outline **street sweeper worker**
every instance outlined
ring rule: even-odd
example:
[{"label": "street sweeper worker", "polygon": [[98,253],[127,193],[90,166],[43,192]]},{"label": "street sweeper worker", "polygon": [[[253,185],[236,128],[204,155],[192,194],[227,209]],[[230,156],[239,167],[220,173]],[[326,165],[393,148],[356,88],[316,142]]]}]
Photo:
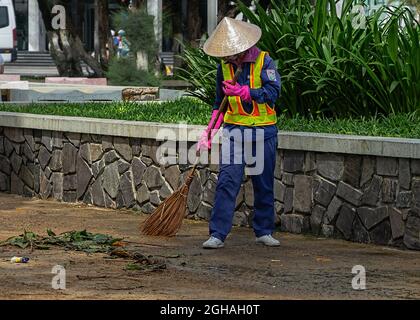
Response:
[{"label": "street sweeper worker", "polygon": [[[279,246],[280,242],[272,236],[275,226],[274,191],[274,174],[276,158],[277,141],[276,113],[274,104],[280,93],[280,76],[272,59],[267,52],[260,50],[256,45],[261,36],[261,30],[258,26],[245,22],[225,17],[219,24],[203,46],[203,50],[207,55],[222,58],[217,70],[216,98],[208,127],[203,133],[197,145],[199,152],[210,149],[213,138],[223,122],[222,141],[218,180],[216,188],[214,204],[209,224],[209,230],[210,238],[203,243],[203,248],[214,249],[223,247],[226,238],[231,230],[237,196],[240,189],[246,166],[256,170],[248,170],[252,180],[254,195],[254,215],[252,224],[256,238],[256,243],[271,246]],[[220,113],[217,118],[219,106],[225,96],[228,96],[228,107],[225,113]],[[237,68],[242,68],[236,83],[232,81]],[[249,158],[256,159],[252,167],[245,159]],[[208,140],[209,129],[216,120],[216,123]]]}]

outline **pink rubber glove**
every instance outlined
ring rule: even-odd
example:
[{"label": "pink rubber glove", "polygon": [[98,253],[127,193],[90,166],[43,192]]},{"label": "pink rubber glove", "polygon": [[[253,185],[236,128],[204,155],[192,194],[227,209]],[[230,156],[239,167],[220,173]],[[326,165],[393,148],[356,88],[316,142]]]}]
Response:
[{"label": "pink rubber glove", "polygon": [[237,83],[233,85],[231,84],[232,80],[225,80],[227,81],[223,81],[223,86],[224,84],[223,90],[226,96],[239,96],[242,100],[246,102],[250,102],[251,100],[250,89],[248,85],[242,85],[242,86]]},{"label": "pink rubber glove", "polygon": [[[217,117],[218,110],[213,110],[212,115],[207,128],[208,129],[204,130],[199,141],[197,145],[197,151],[202,150],[210,150],[211,148],[211,142],[213,138],[216,134],[218,130],[221,126],[223,122],[224,117],[224,113],[220,111],[219,117],[216,122],[216,115]],[[214,122],[215,120],[216,124],[211,132],[210,140],[208,140],[208,135],[211,128]]]}]

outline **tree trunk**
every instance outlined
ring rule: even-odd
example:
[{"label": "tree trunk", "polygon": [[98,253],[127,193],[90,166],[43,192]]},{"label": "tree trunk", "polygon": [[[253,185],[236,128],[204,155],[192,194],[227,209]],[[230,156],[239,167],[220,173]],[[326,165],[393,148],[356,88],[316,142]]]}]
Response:
[{"label": "tree trunk", "polygon": [[100,21],[100,3],[99,5],[100,0],[94,0],[94,50],[95,58],[99,63],[101,59],[100,40],[100,33],[99,29]]},{"label": "tree trunk", "polygon": [[[72,12],[70,6],[63,1],[56,0],[52,1],[48,0],[38,0],[39,6],[47,32],[49,41],[50,52],[57,66],[60,76],[74,77],[83,76],[83,72],[81,64],[83,61],[92,69],[95,77],[103,77],[103,72],[101,66],[96,60],[87,53],[81,40],[72,24],[70,12]],[[54,16],[52,13],[52,6],[57,4],[62,5],[66,8],[66,22],[65,29],[59,30],[54,30],[51,23]]]},{"label": "tree trunk", "polygon": [[146,52],[144,51],[139,51],[138,50],[136,59],[137,69],[140,70],[148,70],[148,56]]},{"label": "tree trunk", "polygon": [[199,7],[199,0],[189,0],[188,3],[188,22],[187,27],[190,44],[194,46],[198,46],[198,41],[201,37],[201,32],[202,20],[200,16]]},{"label": "tree trunk", "polygon": [[108,0],[97,0],[99,8],[98,12],[99,30],[99,42],[100,58],[99,62],[103,70],[107,70],[108,66],[109,57],[107,53],[107,44],[111,38],[110,30],[109,25],[109,19],[108,12],[109,14]]}]

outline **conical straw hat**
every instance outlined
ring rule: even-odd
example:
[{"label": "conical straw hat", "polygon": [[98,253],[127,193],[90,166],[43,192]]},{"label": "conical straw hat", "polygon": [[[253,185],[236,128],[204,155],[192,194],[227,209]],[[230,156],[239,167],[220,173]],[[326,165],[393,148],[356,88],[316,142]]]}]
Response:
[{"label": "conical straw hat", "polygon": [[260,28],[256,25],[226,17],[217,25],[214,31],[204,44],[203,49],[206,54],[216,57],[224,57],[234,55],[242,52],[250,48],[256,44],[260,38],[262,33]]}]

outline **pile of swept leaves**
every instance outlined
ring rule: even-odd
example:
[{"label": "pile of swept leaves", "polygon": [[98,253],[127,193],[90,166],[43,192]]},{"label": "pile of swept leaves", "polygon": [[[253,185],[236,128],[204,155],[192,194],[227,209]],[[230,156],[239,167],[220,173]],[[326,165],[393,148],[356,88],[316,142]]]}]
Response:
[{"label": "pile of swept leaves", "polygon": [[94,253],[99,252],[106,253],[110,253],[116,245],[117,247],[122,239],[114,238],[111,236],[103,234],[95,234],[85,231],[87,230],[65,232],[57,235],[48,228],[46,237],[43,237],[32,232],[24,230],[24,233],[18,236],[12,237],[0,243],[0,246],[10,245],[19,247],[23,249],[30,247],[32,251],[35,249],[48,250],[52,245],[63,247],[67,250],[81,251],[89,253]]},{"label": "pile of swept leaves", "polygon": [[96,234],[85,231],[87,230],[77,231],[68,231],[57,235],[48,228],[47,236],[43,237],[32,232],[24,230],[24,233],[18,236],[12,237],[0,243],[0,246],[4,246],[9,245],[18,247],[23,249],[30,248],[32,252],[34,249],[47,250],[52,246],[57,246],[62,247],[66,250],[81,251],[88,253],[107,253],[113,258],[120,258],[134,260],[134,263],[130,263],[126,266],[126,270],[141,270],[158,271],[166,268],[166,263],[151,256],[146,256],[137,251],[130,251],[123,248],[126,244],[122,238],[114,238],[108,235],[98,233]]}]

